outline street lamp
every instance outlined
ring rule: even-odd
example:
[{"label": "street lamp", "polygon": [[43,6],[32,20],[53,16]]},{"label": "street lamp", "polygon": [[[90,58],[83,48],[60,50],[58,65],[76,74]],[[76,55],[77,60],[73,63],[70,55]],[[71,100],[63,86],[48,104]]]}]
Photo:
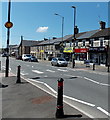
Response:
[{"label": "street lamp", "polygon": [[[73,46],[74,49],[74,41],[76,38],[75,33],[75,29],[76,25],[75,27],[76,19],[76,7],[74,6],[71,7],[74,9],[74,39],[72,40]],[[74,68],[75,65],[74,54],[72,56],[72,67]]]},{"label": "street lamp", "polygon": [[7,46],[6,50],[7,54],[6,61],[6,66],[5,77],[8,77],[9,69],[9,43],[10,33],[10,29],[13,25],[12,21],[11,23],[10,20],[10,14],[11,4],[11,0],[9,0],[8,9],[8,22],[5,23],[5,27],[7,28]]},{"label": "street lamp", "polygon": [[[64,17],[56,13],[54,15],[60,16],[62,19],[62,46],[63,48],[63,37],[64,25]],[[62,48],[62,53],[63,53],[63,49]]]}]

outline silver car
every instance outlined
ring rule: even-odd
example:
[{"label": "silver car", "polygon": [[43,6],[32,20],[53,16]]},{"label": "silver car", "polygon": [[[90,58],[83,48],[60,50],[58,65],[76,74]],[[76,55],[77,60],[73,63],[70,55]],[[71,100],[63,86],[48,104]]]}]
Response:
[{"label": "silver car", "polygon": [[63,66],[67,67],[68,63],[64,58],[53,58],[51,61],[51,65],[54,66],[52,65],[57,66]]}]

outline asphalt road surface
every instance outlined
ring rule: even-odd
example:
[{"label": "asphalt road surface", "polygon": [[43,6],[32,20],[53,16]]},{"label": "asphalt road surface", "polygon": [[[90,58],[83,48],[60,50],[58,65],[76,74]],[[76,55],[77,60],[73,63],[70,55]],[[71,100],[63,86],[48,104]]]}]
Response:
[{"label": "asphalt road surface", "polygon": [[[80,69],[80,66],[77,70],[76,68],[64,67],[51,66],[50,62],[48,61],[39,61],[38,63],[36,62],[27,62],[19,60],[17,60],[14,58],[10,58],[10,72],[17,74],[17,66],[20,65],[21,67],[21,76],[26,79],[27,79],[32,82],[32,83],[37,85],[43,89],[47,90],[47,88],[50,89],[51,93],[56,94],[57,90],[57,80],[61,78],[65,79],[64,80],[64,98],[65,102],[72,106],[76,108],[90,117],[99,118],[104,118],[110,116],[110,114],[108,108],[108,97],[109,93],[108,92],[108,88],[110,88],[110,84],[108,82],[108,74],[110,73],[104,72],[93,71],[91,70],[87,70],[87,68]],[[5,58],[2,58],[2,69],[5,69]]]}]

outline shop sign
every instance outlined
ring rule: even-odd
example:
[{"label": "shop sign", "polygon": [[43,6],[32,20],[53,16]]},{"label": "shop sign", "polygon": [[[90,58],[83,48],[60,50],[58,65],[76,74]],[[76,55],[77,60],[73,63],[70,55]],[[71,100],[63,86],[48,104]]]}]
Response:
[{"label": "shop sign", "polygon": [[73,47],[65,47],[63,51],[65,53],[73,53]]},{"label": "shop sign", "polygon": [[40,50],[41,53],[45,52],[43,51],[45,50]]},{"label": "shop sign", "polygon": [[105,47],[90,47],[89,50],[89,52],[105,52],[106,51]]},{"label": "shop sign", "polygon": [[78,49],[75,49],[75,53],[87,53],[88,49],[86,48],[82,48]]}]

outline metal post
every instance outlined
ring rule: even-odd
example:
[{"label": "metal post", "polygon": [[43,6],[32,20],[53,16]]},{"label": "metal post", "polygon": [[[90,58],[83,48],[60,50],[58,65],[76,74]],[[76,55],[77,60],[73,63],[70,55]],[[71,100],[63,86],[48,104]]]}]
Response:
[{"label": "metal post", "polygon": [[107,72],[110,72],[109,68],[110,66],[109,64],[108,66],[107,69],[108,67]]},{"label": "metal post", "polygon": [[76,67],[75,66],[75,61],[73,57],[72,59],[72,68]]},{"label": "metal post", "polygon": [[[71,7],[74,8],[74,40],[72,41],[73,45],[73,49],[74,47],[74,41],[76,38],[75,33],[75,29],[76,17],[76,7],[74,6]],[[74,61],[72,57],[72,66],[74,69]],[[74,53],[73,52],[73,54],[74,54]]]},{"label": "metal post", "polygon": [[61,51],[60,51],[63,55],[63,38],[64,26],[64,17],[56,13],[54,15],[60,16],[62,19],[62,43],[61,41],[62,45],[61,43],[62,47],[61,45]]},{"label": "metal post", "polygon": [[95,63],[93,63],[93,70],[95,70]]},{"label": "metal post", "polygon": [[21,83],[20,74],[20,70],[21,66],[19,64],[17,74],[17,79],[16,83]]},{"label": "metal post", "polygon": [[63,118],[64,117],[63,104],[63,80],[64,82],[63,78],[59,78],[61,79],[58,79],[58,89],[57,102],[57,107],[56,114],[56,118]]},{"label": "metal post", "polygon": [[7,46],[6,53],[7,51],[6,62],[6,70],[5,77],[8,77],[9,69],[9,40],[10,34],[10,30],[11,29],[7,28]]},{"label": "metal post", "polygon": [[9,41],[10,33],[10,29],[12,26],[13,25],[10,21],[10,16],[11,4],[11,0],[9,0],[8,9],[8,21],[5,25],[6,28],[7,26],[7,47],[6,51],[7,53],[6,62],[6,66],[5,77],[8,77],[9,69]]}]

